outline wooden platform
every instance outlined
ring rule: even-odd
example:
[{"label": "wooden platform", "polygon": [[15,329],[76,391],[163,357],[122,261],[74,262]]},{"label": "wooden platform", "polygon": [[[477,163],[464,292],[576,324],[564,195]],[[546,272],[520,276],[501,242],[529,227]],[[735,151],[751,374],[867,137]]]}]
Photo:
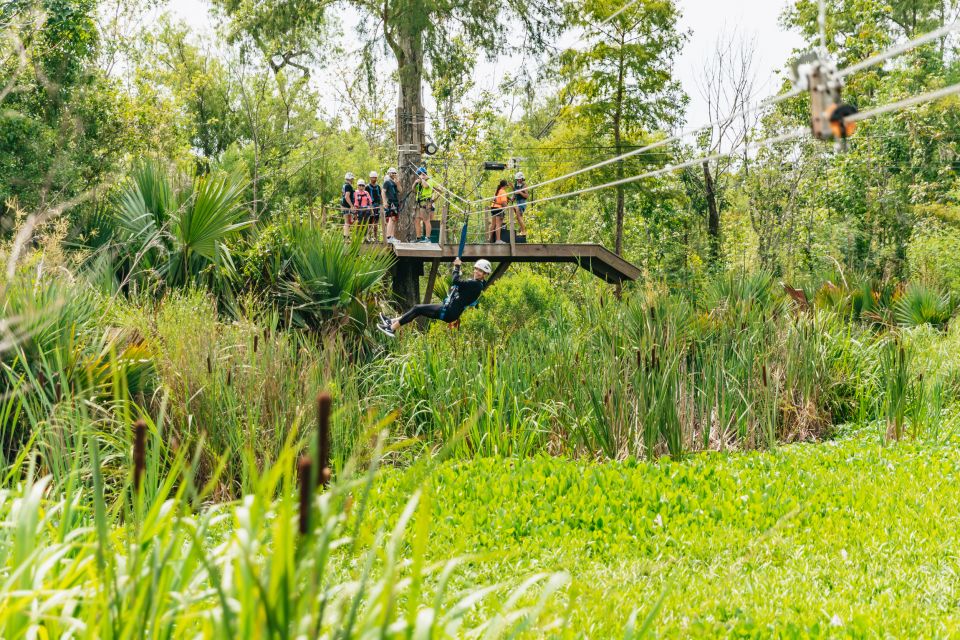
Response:
[{"label": "wooden platform", "polygon": [[[482,258],[498,263],[496,276],[502,274],[511,262],[575,263],[607,282],[613,284],[636,280],[641,274],[639,269],[599,244],[536,244],[520,243],[512,246],[508,244],[468,244],[464,249],[463,262],[469,262]],[[443,245],[424,243],[398,243],[390,246],[398,259],[425,263],[452,262],[456,256],[458,247],[453,245]]]}]

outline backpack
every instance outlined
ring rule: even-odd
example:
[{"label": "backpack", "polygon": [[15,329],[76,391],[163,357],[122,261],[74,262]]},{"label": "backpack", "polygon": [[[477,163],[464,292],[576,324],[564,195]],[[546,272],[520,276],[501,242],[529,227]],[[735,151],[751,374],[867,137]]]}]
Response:
[{"label": "backpack", "polygon": [[366,208],[371,206],[371,198],[369,193],[365,191],[361,191],[357,190],[354,195],[354,206],[357,208]]}]

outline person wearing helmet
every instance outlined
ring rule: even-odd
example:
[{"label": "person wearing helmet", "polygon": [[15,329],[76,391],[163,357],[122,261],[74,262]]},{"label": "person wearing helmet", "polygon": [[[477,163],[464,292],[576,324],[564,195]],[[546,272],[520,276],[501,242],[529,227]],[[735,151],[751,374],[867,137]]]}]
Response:
[{"label": "person wearing helmet", "polygon": [[388,243],[396,243],[395,233],[397,220],[399,216],[400,206],[399,189],[397,183],[397,170],[392,167],[387,170],[387,177],[384,183],[383,188],[386,198],[386,204],[384,212],[385,224],[385,232]]},{"label": "person wearing helmet", "polygon": [[517,222],[520,231],[520,235],[526,236],[526,229],[524,220],[524,216],[526,209],[526,204],[529,199],[529,191],[526,185],[524,173],[518,171],[515,175],[515,181],[513,187],[516,217]]},{"label": "person wearing helmet", "polygon": [[421,316],[451,323],[459,319],[465,309],[475,303],[483,292],[486,285],[486,279],[492,272],[492,267],[489,261],[481,259],[474,264],[473,279],[462,279],[461,274],[462,261],[458,258],[454,260],[453,281],[446,299],[440,304],[423,304],[415,305],[400,317],[391,319],[381,314],[377,328],[388,337],[395,337],[396,330]]},{"label": "person wearing helmet", "polygon": [[379,228],[379,221],[383,204],[383,195],[381,186],[378,182],[378,173],[372,170],[369,175],[369,182],[367,186],[367,190],[370,195],[371,201],[371,206],[369,219],[368,240],[376,241],[380,241]]},{"label": "person wearing helmet", "polygon": [[365,235],[369,225],[372,203],[371,196],[367,190],[365,181],[361,178],[357,184],[357,188],[354,194],[354,206],[357,213],[357,218]]},{"label": "person wearing helmet", "polygon": [[341,209],[343,217],[343,234],[345,239],[349,239],[350,232],[350,228],[354,223],[354,215],[355,211],[354,200],[354,195],[355,191],[353,186],[354,174],[348,171],[345,175],[345,182],[342,188]]},{"label": "person wearing helmet", "polygon": [[422,227],[424,234],[418,235],[417,242],[426,243],[431,241],[432,228],[431,217],[434,210],[434,194],[435,184],[428,175],[426,167],[421,166],[417,170],[417,182],[415,186],[416,210],[416,216],[414,222],[415,232],[419,232]]}]

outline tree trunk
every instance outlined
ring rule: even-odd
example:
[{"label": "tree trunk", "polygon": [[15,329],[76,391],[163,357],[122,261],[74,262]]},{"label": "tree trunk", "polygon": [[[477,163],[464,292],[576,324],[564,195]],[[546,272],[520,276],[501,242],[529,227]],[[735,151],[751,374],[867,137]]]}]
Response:
[{"label": "tree trunk", "polygon": [[[621,32],[620,53],[618,67],[618,72],[616,98],[616,105],[613,124],[616,156],[623,155],[622,140],[622,116],[624,95],[624,36]],[[623,245],[623,235],[625,200],[625,191],[623,183],[616,186],[616,217],[615,250],[616,255],[622,255]],[[617,163],[617,180],[623,180],[625,171],[623,160]]]},{"label": "tree trunk", "polygon": [[720,255],[720,216],[716,201],[716,197],[713,180],[708,162],[704,161],[702,165],[704,176],[705,195],[708,208],[708,231],[711,263],[714,267],[718,266]]},{"label": "tree trunk", "polygon": [[[397,59],[400,90],[398,101],[396,128],[398,151],[398,169],[400,176],[400,196],[402,205],[397,227],[397,238],[407,242],[414,240],[414,221],[416,202],[412,193],[416,177],[416,168],[420,166],[424,126],[424,114],[422,105],[423,47],[421,32],[410,25],[401,25],[388,41]],[[394,270],[393,289],[396,298],[405,305],[412,305],[419,302],[419,270],[411,267],[398,265]]]}]

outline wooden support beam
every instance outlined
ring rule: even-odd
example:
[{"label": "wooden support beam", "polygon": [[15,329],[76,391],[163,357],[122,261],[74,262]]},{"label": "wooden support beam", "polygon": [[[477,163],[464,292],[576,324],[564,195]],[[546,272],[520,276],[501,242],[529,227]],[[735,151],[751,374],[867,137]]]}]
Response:
[{"label": "wooden support beam", "polygon": [[431,301],[440,264],[440,259],[433,259],[427,285],[426,291],[424,295],[423,304],[429,304]]},{"label": "wooden support beam", "polygon": [[486,287],[492,286],[508,269],[511,263],[511,260],[504,260],[499,263],[492,273],[488,279]]}]

